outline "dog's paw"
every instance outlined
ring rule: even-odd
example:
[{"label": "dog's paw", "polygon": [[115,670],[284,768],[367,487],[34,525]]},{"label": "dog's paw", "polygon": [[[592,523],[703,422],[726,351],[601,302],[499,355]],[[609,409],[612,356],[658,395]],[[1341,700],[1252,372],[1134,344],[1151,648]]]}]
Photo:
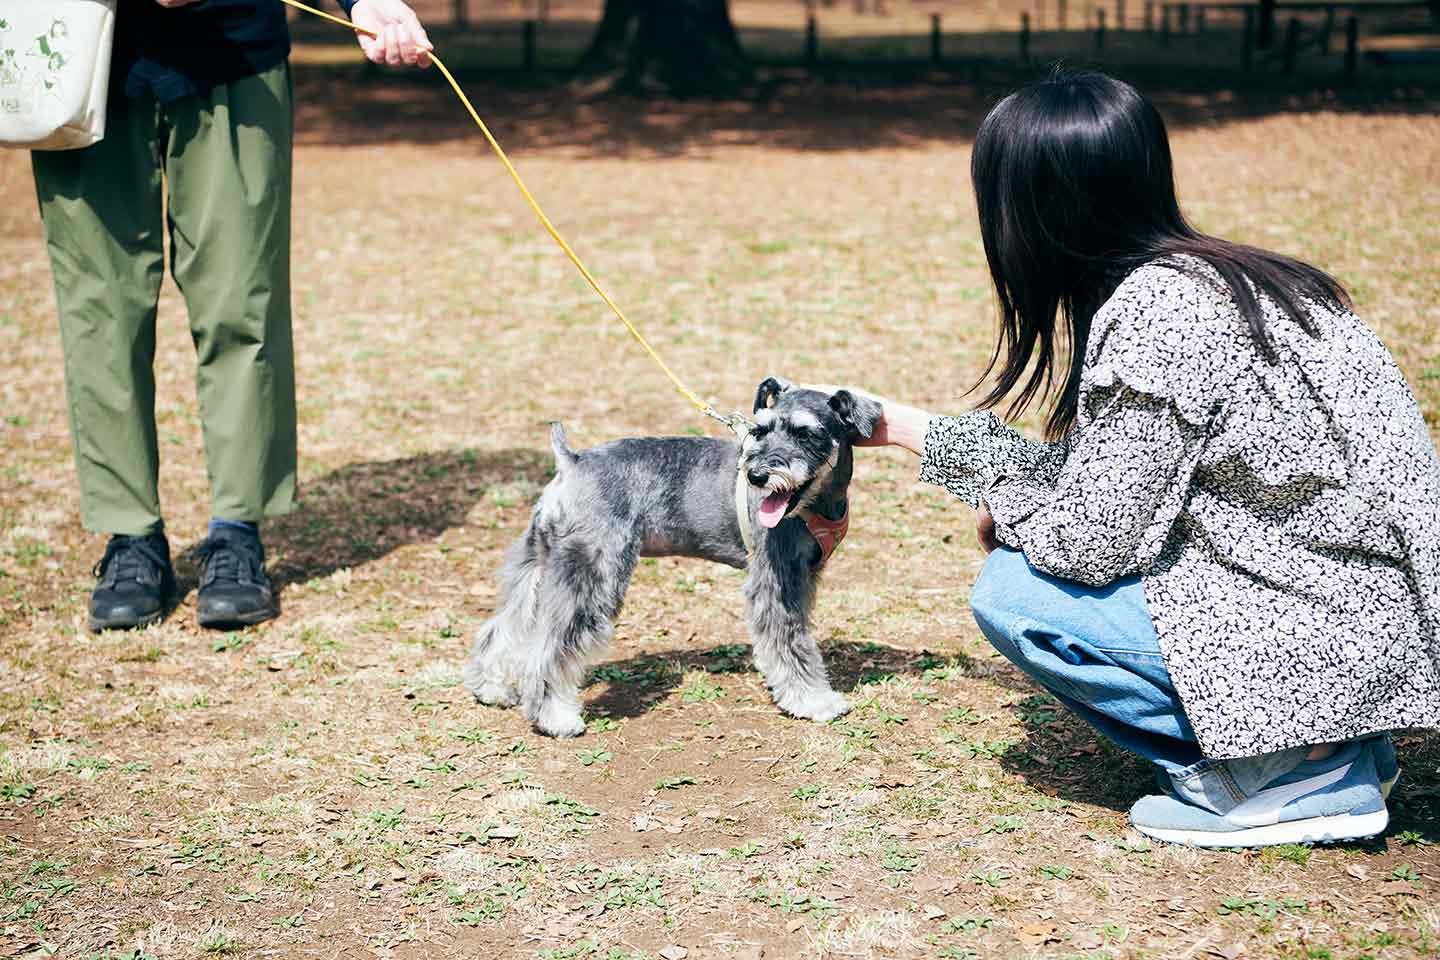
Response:
[{"label": "dog's paw", "polygon": [[822,723],[828,722],[846,714],[851,710],[851,705],[845,697],[834,690],[824,689],[807,691],[779,699],[777,703],[784,712],[796,717]]},{"label": "dog's paw", "polygon": [[464,687],[480,702],[484,704],[503,708],[514,707],[520,700],[518,689],[512,684],[508,683],[494,670],[476,663],[472,660],[466,664],[462,674]]},{"label": "dog's paw", "polygon": [[551,699],[544,703],[532,717],[532,721],[536,729],[543,734],[557,738],[571,738],[579,736],[585,732],[586,727],[579,711],[575,706]]},{"label": "dog's paw", "polygon": [[519,701],[518,691],[513,687],[498,681],[487,681],[468,688],[478,701],[487,705],[502,708],[514,707]]}]

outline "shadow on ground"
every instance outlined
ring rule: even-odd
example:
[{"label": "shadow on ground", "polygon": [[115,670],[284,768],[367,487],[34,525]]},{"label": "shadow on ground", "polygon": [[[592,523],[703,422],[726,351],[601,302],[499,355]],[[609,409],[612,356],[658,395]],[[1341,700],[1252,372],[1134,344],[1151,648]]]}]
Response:
[{"label": "shadow on ground", "polygon": [[[1030,695],[1017,698],[1009,707],[1027,728],[1026,743],[1005,753],[1001,765],[1027,780],[1036,789],[1068,801],[1093,804],[1125,812],[1140,796],[1155,792],[1154,766],[1108,742],[1048,695],[1030,688]],[[1388,802],[1392,822],[1386,835],[1390,841],[1405,835],[1407,842],[1440,843],[1440,733],[1417,731],[1394,734],[1394,741],[1403,775]],[[1381,849],[1387,841],[1383,839],[1356,845],[1368,849]]]},{"label": "shadow on ground", "polygon": [[[516,448],[494,451],[466,449],[433,452],[406,458],[349,464],[304,485],[296,512],[266,523],[265,534],[269,571],[277,587],[323,578],[339,570],[371,562],[403,546],[435,539],[447,530],[465,525],[474,506],[492,489],[518,483],[530,488],[547,482],[554,469],[550,451]],[[192,545],[177,555],[181,597],[197,584]]]},{"label": "shadow on ground", "polygon": [[[942,68],[899,64],[815,68],[762,67],[756,85],[744,96],[728,100],[647,99],[598,93],[574,82],[564,69],[530,74],[486,68],[481,53],[464,54],[467,35],[436,33],[439,50],[458,48],[456,74],[501,142],[511,151],[563,149],[593,157],[662,156],[721,146],[749,146],[818,151],[900,147],[939,142],[968,142],[987,110],[1007,91],[1046,72],[1049,66],[996,58],[953,61]],[[1103,63],[1099,65],[1138,84],[1157,104],[1173,129],[1253,119],[1276,113],[1351,111],[1404,114],[1431,113],[1440,107],[1440,69],[1431,68],[1399,74],[1373,71],[1355,83],[1333,76],[1285,77],[1273,71],[1243,72],[1202,59],[1192,63],[1184,60],[1141,64]],[[473,140],[482,147],[477,130],[437,72],[389,72],[353,62],[353,57],[306,56],[302,42],[295,67],[298,142],[312,144],[436,143]]]},{"label": "shadow on ground", "polygon": [[[640,716],[650,710],[655,703],[680,693],[685,699],[706,697],[703,686],[682,688],[684,674],[697,670],[713,674],[754,672],[749,644],[724,644],[709,649],[679,648],[646,653],[635,657],[602,663],[591,670],[586,693],[586,713],[621,718]],[[944,657],[925,651],[897,648],[871,642],[830,641],[821,646],[832,686],[846,694],[854,705],[866,699],[866,688],[900,675],[934,676],[936,671],[983,678],[1011,690],[1028,693],[1032,689],[1016,671],[996,670],[963,655]]]}]

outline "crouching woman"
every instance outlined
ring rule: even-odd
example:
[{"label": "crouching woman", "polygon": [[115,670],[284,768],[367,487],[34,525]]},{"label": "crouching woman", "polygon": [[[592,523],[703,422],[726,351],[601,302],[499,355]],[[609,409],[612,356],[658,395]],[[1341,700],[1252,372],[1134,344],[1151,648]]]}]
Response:
[{"label": "crouching woman", "polygon": [[1440,724],[1440,463],[1415,397],[1381,341],[1353,314],[1339,282],[1302,262],[1201,234],[1187,224],[1176,201],[1166,130],[1155,108],[1130,86],[1099,74],[1069,74],[1022,89],[995,107],[978,132],[971,165],[981,230],[1002,317],[993,388],[980,406],[1048,400],[1047,443],[1028,441],[987,412],[942,417],[889,401],[876,439],[922,455],[921,475],[974,506],[989,557],[971,598],[982,631],[1001,653],[1113,741],[1160,766],[1163,793],[1138,800],[1130,814],[1135,828],[1156,839],[1224,847],[1360,838],[1383,832],[1389,820],[1384,800],[1399,771],[1386,730]]}]

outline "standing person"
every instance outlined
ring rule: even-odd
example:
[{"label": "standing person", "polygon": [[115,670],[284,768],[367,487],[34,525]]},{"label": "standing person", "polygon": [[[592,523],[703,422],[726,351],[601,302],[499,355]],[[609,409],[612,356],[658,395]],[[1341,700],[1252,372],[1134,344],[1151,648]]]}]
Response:
[{"label": "standing person", "polygon": [[[156,307],[163,274],[163,236],[170,232],[172,275],[184,295],[198,358],[197,388],[212,495],[212,515],[202,557],[197,619],[206,627],[227,628],[269,620],[279,609],[266,573],[258,522],[292,509],[296,485],[296,421],[289,276],[293,107],[285,7],[277,0],[119,0],[106,137],[85,150],[32,153],[33,168],[59,309],[69,415],[86,529],[109,536],[90,603],[90,629],[135,628],[163,617],[176,585],[159,502],[154,373]],[[378,38],[359,37],[365,54],[375,63],[428,65],[429,40],[412,10],[401,0],[338,0],[343,10]]]},{"label": "standing person", "polygon": [[982,631],[1000,652],[1111,740],[1159,765],[1162,793],[1140,799],[1130,811],[1134,827],[1159,840],[1228,847],[1358,838],[1381,833],[1389,823],[1385,799],[1399,772],[1386,730],[1440,726],[1440,462],[1413,393],[1381,341],[1354,315],[1337,280],[1294,259],[1198,233],[1183,217],[1176,199],[1167,134],[1157,110],[1133,88],[1101,74],[1062,74],[1014,93],[991,111],[977,134],[971,163],[980,227],[1002,317],[996,385],[981,405],[1049,399],[1048,444],[1027,440],[986,411],[946,417],[887,401],[874,441],[921,454],[921,480],[939,484],[977,509],[979,536],[989,555],[970,600]]}]

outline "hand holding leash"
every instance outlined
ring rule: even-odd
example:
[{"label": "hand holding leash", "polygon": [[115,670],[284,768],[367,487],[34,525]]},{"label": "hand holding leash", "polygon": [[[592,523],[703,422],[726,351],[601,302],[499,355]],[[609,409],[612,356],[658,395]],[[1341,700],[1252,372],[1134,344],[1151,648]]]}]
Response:
[{"label": "hand holding leash", "polygon": [[430,52],[433,48],[424,29],[412,8],[402,0],[359,0],[351,11],[351,18],[357,29],[359,44],[368,59],[374,63],[392,66],[406,65],[427,67],[431,64]]}]

